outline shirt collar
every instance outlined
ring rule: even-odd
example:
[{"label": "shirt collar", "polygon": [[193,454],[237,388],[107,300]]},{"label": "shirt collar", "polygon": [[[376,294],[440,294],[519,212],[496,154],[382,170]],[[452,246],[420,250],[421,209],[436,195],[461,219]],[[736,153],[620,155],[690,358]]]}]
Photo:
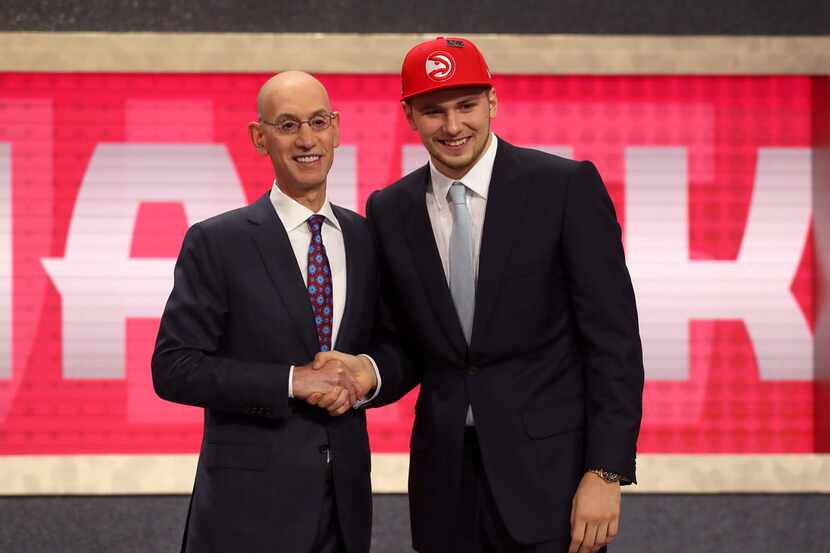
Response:
[{"label": "shirt collar", "polygon": [[[272,204],[278,216],[286,230],[286,232],[290,232],[302,225],[306,225],[308,218],[315,214],[312,210],[301,204],[283,192],[274,181],[269,197]],[[327,198],[318,213],[324,216],[326,221],[336,228],[337,230],[342,232],[338,221]]]},{"label": "shirt collar", "polygon": [[[482,156],[462,179],[453,179],[446,176],[438,170],[430,158],[429,162],[432,188],[435,197],[445,199],[453,182],[459,181],[472,191],[486,200],[488,192],[498,145],[498,138],[491,132],[490,143]],[[439,209],[445,207],[446,202],[438,202]]]}]

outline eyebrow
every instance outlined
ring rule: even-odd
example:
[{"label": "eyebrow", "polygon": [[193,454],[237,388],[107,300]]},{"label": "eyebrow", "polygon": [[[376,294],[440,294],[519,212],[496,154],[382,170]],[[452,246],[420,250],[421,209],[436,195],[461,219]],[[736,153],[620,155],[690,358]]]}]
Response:
[{"label": "eyebrow", "polygon": [[[282,119],[287,118],[298,120],[302,118],[296,114],[290,113],[278,113],[274,118],[274,120]],[[313,117],[317,115],[322,115],[330,112],[331,111],[325,108],[320,108],[312,113],[309,117]]]},{"label": "eyebrow", "polygon": [[[479,100],[479,94],[471,94],[471,95],[463,97],[455,101],[453,104],[454,105],[462,104],[467,102]],[[445,109],[438,104],[426,104],[426,105],[416,108],[420,111],[424,111],[430,109]]]}]

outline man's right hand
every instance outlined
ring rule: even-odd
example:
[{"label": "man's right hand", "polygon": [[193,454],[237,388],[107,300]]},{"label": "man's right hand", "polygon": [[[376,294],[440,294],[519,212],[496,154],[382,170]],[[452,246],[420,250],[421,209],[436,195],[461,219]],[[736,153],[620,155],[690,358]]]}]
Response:
[{"label": "man's right hand", "polygon": [[377,379],[374,368],[371,361],[365,356],[361,355],[352,355],[333,350],[326,352],[321,352],[316,355],[312,365],[316,369],[320,369],[331,364],[335,364],[348,370],[358,386],[358,399],[364,399],[371,391],[377,387]]},{"label": "man's right hand", "polygon": [[342,414],[350,408],[362,395],[356,382],[350,373],[342,364],[336,363],[324,364],[315,370],[312,363],[294,367],[292,385],[294,398],[308,401],[311,396],[315,398],[324,397],[328,399],[321,407],[325,408],[332,414]]},{"label": "man's right hand", "polygon": [[[316,355],[312,365],[315,370],[333,369],[346,370],[354,380],[357,387],[357,399],[365,399],[374,388],[378,386],[377,377],[372,363],[366,356],[355,356],[335,351],[321,352]],[[354,401],[345,405],[342,400],[334,391],[327,394],[316,392],[310,395],[306,400],[309,404],[318,406],[327,410],[330,415],[338,416],[343,414],[354,405]]]}]

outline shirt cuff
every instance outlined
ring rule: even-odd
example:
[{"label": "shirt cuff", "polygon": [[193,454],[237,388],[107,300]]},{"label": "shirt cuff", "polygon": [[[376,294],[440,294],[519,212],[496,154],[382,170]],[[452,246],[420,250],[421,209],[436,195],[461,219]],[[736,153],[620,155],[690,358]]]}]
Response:
[{"label": "shirt cuff", "polygon": [[293,379],[294,365],[291,365],[290,368],[288,378],[288,398],[294,398],[293,391]]},{"label": "shirt cuff", "polygon": [[375,388],[374,393],[369,397],[361,399],[355,402],[354,406],[352,407],[356,409],[362,407],[376,398],[380,391],[381,387],[381,378],[380,373],[378,367],[376,363],[372,357],[366,354],[360,354],[359,357],[364,357],[369,360],[372,366],[375,373],[377,384]]}]

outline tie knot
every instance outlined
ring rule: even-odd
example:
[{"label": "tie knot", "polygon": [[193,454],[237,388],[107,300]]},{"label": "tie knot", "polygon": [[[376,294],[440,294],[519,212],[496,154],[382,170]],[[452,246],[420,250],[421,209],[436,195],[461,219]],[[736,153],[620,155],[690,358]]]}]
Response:
[{"label": "tie knot", "polygon": [[315,214],[308,218],[307,222],[311,231],[312,235],[320,234],[323,223],[325,219],[325,216],[319,214]]},{"label": "tie knot", "polygon": [[456,181],[452,183],[452,184],[449,190],[449,194],[450,200],[453,204],[458,205],[465,205],[466,187],[462,182]]}]

